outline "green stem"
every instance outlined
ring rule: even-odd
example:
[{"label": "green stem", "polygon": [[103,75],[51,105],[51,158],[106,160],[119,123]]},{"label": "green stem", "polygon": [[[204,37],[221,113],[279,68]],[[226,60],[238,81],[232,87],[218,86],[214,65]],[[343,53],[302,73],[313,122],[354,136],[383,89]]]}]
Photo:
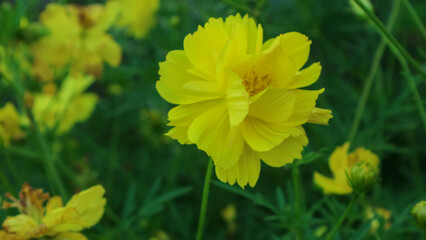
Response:
[{"label": "green stem", "polygon": [[15,185],[16,184],[21,183],[21,180],[11,159],[9,153],[7,149],[5,149],[5,154],[6,162],[8,166],[10,172],[14,180]]},{"label": "green stem", "polygon": [[395,38],[386,28],[382,22],[366,7],[364,3],[361,2],[361,0],[354,0],[358,5],[361,8],[377,27],[377,28],[384,36],[388,41],[390,45],[391,45],[397,49],[397,55],[400,55],[410,64],[426,79],[426,72],[419,63],[416,62]]},{"label": "green stem", "polygon": [[203,236],[203,233],[205,221],[207,206],[209,191],[211,178],[213,167],[213,160],[209,158],[209,161],[205,177],[205,179],[203,191],[202,200],[199,218],[198,226],[197,231],[196,240],[201,240]]},{"label": "green stem", "polygon": [[301,202],[300,187],[299,165],[297,160],[296,159],[293,163],[292,170],[292,175],[293,185],[295,200],[294,206],[296,211],[297,225],[295,229],[295,233],[296,237],[297,240],[303,240],[302,229],[300,228],[301,224],[302,208]]},{"label": "green stem", "polygon": [[[371,87],[375,78],[378,69],[380,65],[381,60],[383,56],[386,45],[386,40],[382,39],[374,54],[373,61],[365,82],[361,97],[356,110],[355,115],[348,138],[348,142],[352,142],[355,136],[358,129],[361,118],[364,112],[365,107],[370,93]],[[387,28],[391,31],[395,24],[396,20],[400,7],[400,1],[395,1],[395,2],[391,11],[387,25]]]},{"label": "green stem", "polygon": [[421,33],[425,41],[426,39],[426,30],[421,20],[418,16],[416,12],[411,4],[409,0],[402,0],[403,3],[405,7],[409,13],[409,14],[412,18],[414,22],[418,28]]},{"label": "green stem", "polygon": [[410,70],[405,60],[401,57],[398,57],[399,61],[403,70],[405,77],[408,83],[410,89],[413,95],[415,104],[418,111],[423,124],[424,129],[426,132],[426,111],[423,104],[422,99],[418,90],[417,87],[415,80],[412,78]]},{"label": "green stem", "polygon": [[55,189],[59,191],[59,193],[63,199],[67,199],[67,195],[64,186],[56,168],[55,165],[53,156],[49,148],[46,140],[40,131],[38,124],[34,118],[33,121],[33,125],[35,132],[36,139],[40,149],[42,158],[47,175],[49,180],[49,184],[52,190]]},{"label": "green stem", "polygon": [[357,199],[359,195],[359,194],[357,191],[353,196],[348,206],[343,214],[340,218],[336,225],[335,226],[332,230],[328,235],[326,240],[332,240],[335,235],[339,229],[342,224],[344,220],[345,219],[352,208]]},{"label": "green stem", "polygon": [[0,168],[0,177],[2,184],[7,191],[14,195],[15,195],[16,192],[15,189],[14,189],[6,176],[3,171],[3,168]]},{"label": "green stem", "polygon": [[[23,149],[12,146],[8,146],[7,149],[8,153],[14,155],[31,159],[40,159],[40,156],[36,153],[34,153],[30,151]],[[3,150],[6,151],[6,149]]]}]

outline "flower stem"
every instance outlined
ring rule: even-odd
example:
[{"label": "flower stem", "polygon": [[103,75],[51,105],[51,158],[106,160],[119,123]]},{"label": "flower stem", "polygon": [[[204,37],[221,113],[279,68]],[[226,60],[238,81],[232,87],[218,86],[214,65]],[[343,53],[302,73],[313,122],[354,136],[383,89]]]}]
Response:
[{"label": "flower stem", "polygon": [[3,168],[0,168],[0,179],[3,186],[7,191],[14,195],[15,195],[15,191],[11,184],[10,183],[8,179],[3,171]]},{"label": "flower stem", "polygon": [[34,118],[33,120],[34,130],[37,142],[39,146],[41,153],[42,158],[47,175],[49,180],[49,184],[52,189],[56,189],[59,193],[63,199],[67,199],[67,195],[62,181],[55,166],[53,156],[49,148],[46,140],[40,131],[38,124]]},{"label": "flower stem", "polygon": [[348,206],[342,216],[341,216],[339,220],[335,226],[332,230],[328,235],[326,240],[332,240],[335,235],[339,229],[342,224],[344,220],[345,219],[352,208],[354,204],[359,196],[359,192],[355,192]]},{"label": "flower stem", "polygon": [[303,240],[302,229],[300,228],[301,224],[302,208],[300,190],[300,182],[299,165],[297,160],[296,159],[293,163],[292,170],[292,175],[293,185],[295,200],[294,207],[296,211],[296,216],[298,224],[299,225],[295,228],[295,232],[296,238],[298,240]]},{"label": "flower stem", "polygon": [[202,200],[199,218],[198,226],[197,231],[196,240],[201,240],[203,235],[203,232],[205,221],[207,206],[209,191],[211,178],[213,167],[213,160],[209,158],[209,161],[205,177],[205,180],[203,190]]},{"label": "flower stem", "polygon": [[395,38],[386,28],[382,22],[366,7],[364,3],[361,2],[361,0],[354,0],[360,8],[361,8],[377,27],[377,28],[380,32],[388,41],[390,45],[397,49],[397,55],[401,56],[410,64],[426,79],[426,72],[419,63],[416,62]]},{"label": "flower stem", "polygon": [[411,4],[409,0],[402,0],[403,3],[405,7],[409,13],[409,14],[412,18],[414,22],[418,28],[421,33],[425,41],[426,39],[426,30],[421,20],[416,13],[416,12]]},{"label": "flower stem", "polygon": [[[356,110],[355,115],[348,138],[348,142],[352,142],[355,136],[358,129],[361,118],[364,112],[365,106],[369,96],[372,84],[376,76],[377,71],[380,65],[381,60],[383,56],[386,45],[386,40],[382,39],[374,54],[373,61],[365,82],[361,97]],[[399,12],[400,6],[400,1],[395,1],[395,2],[391,11],[387,25],[388,30],[391,31],[395,24],[397,16]]]}]

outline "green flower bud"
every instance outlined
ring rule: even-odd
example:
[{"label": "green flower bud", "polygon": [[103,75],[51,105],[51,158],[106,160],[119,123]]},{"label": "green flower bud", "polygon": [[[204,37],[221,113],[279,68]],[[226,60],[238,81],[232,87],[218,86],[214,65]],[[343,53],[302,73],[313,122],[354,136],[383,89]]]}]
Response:
[{"label": "green flower bud", "polygon": [[411,212],[420,228],[425,229],[426,231],[426,201],[421,201],[415,205]]},{"label": "green flower bud", "polygon": [[366,161],[362,161],[355,164],[352,168],[350,174],[348,178],[349,184],[355,192],[362,192],[368,190],[378,179],[379,171],[378,167]]}]

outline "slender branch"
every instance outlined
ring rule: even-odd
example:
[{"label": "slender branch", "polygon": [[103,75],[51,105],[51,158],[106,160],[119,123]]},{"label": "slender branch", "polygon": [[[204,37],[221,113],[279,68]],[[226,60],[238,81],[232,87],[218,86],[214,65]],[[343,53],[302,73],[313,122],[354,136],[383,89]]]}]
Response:
[{"label": "slender branch", "polygon": [[377,27],[377,28],[382,35],[387,39],[389,44],[396,48],[398,51],[397,50],[398,55],[400,55],[412,66],[426,79],[426,72],[420,64],[416,62],[413,57],[412,58],[409,54],[395,38],[386,28],[382,22],[366,7],[364,3],[361,2],[361,0],[354,0],[357,5],[361,8]]},{"label": "slender branch", "polygon": [[53,189],[57,189],[63,199],[67,199],[67,194],[66,192],[62,181],[55,166],[54,159],[52,154],[49,148],[46,140],[40,131],[38,124],[35,119],[31,119],[33,120],[33,125],[36,138],[38,144],[40,149],[42,158],[44,165],[49,181],[50,187]]},{"label": "slender branch", "polygon": [[201,206],[199,219],[197,231],[196,240],[201,240],[203,236],[203,232],[204,228],[206,214],[208,199],[210,184],[213,167],[213,160],[209,158],[209,161],[205,177],[204,187],[203,190],[202,201]]},{"label": "slender branch", "polygon": [[343,214],[340,218],[336,225],[335,226],[329,234],[328,233],[327,240],[332,240],[335,235],[339,229],[345,219],[352,208],[357,199],[359,195],[359,192],[355,192],[348,206]]},{"label": "slender branch", "polygon": [[[348,138],[348,142],[352,142],[355,136],[358,129],[361,118],[364,112],[365,107],[370,93],[371,87],[376,76],[378,68],[379,68],[381,60],[383,56],[386,45],[386,40],[382,39],[376,50],[374,54],[373,61],[366,79],[362,93],[361,98],[359,102],[356,110],[355,115]],[[400,9],[400,0],[396,0],[394,4],[391,11],[387,25],[387,28],[391,31],[395,25],[396,19]]]},{"label": "slender branch", "polygon": [[421,33],[425,41],[426,39],[426,30],[421,20],[414,9],[409,0],[402,0],[403,3],[406,9],[408,10],[409,14],[412,18],[414,22],[418,28]]}]

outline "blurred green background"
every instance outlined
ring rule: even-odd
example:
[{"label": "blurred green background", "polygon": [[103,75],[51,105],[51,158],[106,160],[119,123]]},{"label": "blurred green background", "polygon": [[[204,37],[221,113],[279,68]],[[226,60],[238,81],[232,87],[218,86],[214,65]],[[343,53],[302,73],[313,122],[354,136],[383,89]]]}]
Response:
[{"label": "blurred green background", "polygon": [[[307,35],[312,41],[309,63],[320,61],[323,67],[321,76],[311,89],[326,88],[318,101],[318,106],[332,110],[334,117],[326,127],[307,124],[306,129],[310,142],[303,152],[309,163],[300,166],[302,181],[304,213],[300,222],[295,221],[294,200],[292,185],[291,166],[272,168],[263,163],[259,180],[255,188],[248,188],[243,191],[237,186],[232,187],[219,183],[214,175],[210,194],[205,235],[206,240],[233,239],[295,239],[293,228],[303,226],[305,239],[315,239],[318,228],[332,228],[349,202],[350,196],[326,196],[313,184],[312,175],[315,170],[329,175],[328,157],[335,147],[347,141],[365,81],[381,38],[369,20],[354,13],[348,1],[322,0],[221,0],[162,0],[157,15],[157,22],[145,39],[138,40],[110,31],[123,50],[123,61],[117,69],[105,65],[104,73],[89,90],[98,94],[100,99],[95,111],[88,120],[75,126],[69,133],[49,140],[57,154],[57,166],[69,194],[99,183],[106,188],[107,210],[101,222],[93,228],[85,232],[89,239],[149,239],[155,236],[159,239],[193,239],[197,225],[204,177],[208,156],[193,145],[181,145],[165,136],[168,110],[172,107],[158,95],[155,86],[158,76],[158,65],[170,50],[182,49],[184,37],[202,25],[211,17],[225,17],[236,13],[252,15],[263,27],[265,40],[290,31],[297,31]],[[426,198],[425,185],[426,135],[406,79],[399,62],[390,49],[386,48],[380,64],[352,147],[363,146],[378,154],[381,160],[381,181],[358,202],[335,239],[420,239],[421,234],[414,224],[409,211],[416,202]],[[17,191],[25,180],[35,186],[50,190],[44,168],[40,161],[2,150],[0,154],[0,166]],[[11,42],[24,41],[15,21],[25,15],[30,22],[37,21],[39,14],[50,1],[28,1],[9,2],[11,9],[2,8],[0,19],[1,44],[7,48]],[[426,61],[426,42],[402,3],[392,32],[413,57],[425,67]],[[368,205],[379,206],[392,211],[391,227],[386,229],[381,225],[375,234],[369,233],[370,221],[365,220],[363,208]],[[387,22],[391,9],[397,0],[371,0],[375,13],[383,22]],[[235,230],[224,221],[222,211],[230,204],[236,205]],[[0,82],[0,99],[1,107],[7,101],[14,101],[15,97],[10,87]],[[426,21],[426,1],[410,0],[422,22]],[[37,151],[29,136],[14,145],[21,150],[31,152]],[[411,75],[424,99],[426,94],[425,80],[413,70]],[[59,1],[63,3],[89,4],[102,1]],[[12,160],[16,172],[10,171],[6,162],[7,156]],[[1,220],[6,216],[6,211],[0,211]],[[0,189],[2,193],[7,190],[1,184]]]}]

